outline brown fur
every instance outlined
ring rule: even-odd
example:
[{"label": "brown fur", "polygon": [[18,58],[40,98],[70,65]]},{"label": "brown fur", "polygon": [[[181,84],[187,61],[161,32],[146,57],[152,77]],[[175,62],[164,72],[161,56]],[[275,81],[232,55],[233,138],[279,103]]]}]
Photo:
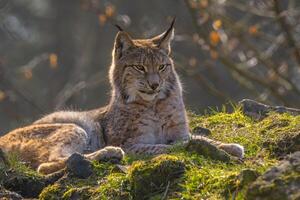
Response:
[{"label": "brown fur", "polygon": [[[173,37],[173,27],[171,26],[166,32],[151,39],[139,40],[133,40],[126,32],[121,31],[117,34],[114,47],[112,64],[110,68],[109,76],[112,89],[112,95],[109,105],[102,108],[84,112],[60,111],[46,116],[29,126],[15,130],[0,138],[0,147],[7,152],[16,151],[20,153],[21,157],[39,171],[46,174],[53,172],[63,167],[66,159],[75,152],[84,153],[87,158],[94,160],[105,160],[109,158],[123,159],[123,150],[128,153],[149,154],[159,154],[167,152],[173,143],[187,141],[191,139],[188,127],[188,122],[182,96],[181,84],[170,56],[170,43]],[[225,144],[201,137],[196,139],[206,140],[218,146],[233,155],[243,157],[243,148],[236,144]]]}]

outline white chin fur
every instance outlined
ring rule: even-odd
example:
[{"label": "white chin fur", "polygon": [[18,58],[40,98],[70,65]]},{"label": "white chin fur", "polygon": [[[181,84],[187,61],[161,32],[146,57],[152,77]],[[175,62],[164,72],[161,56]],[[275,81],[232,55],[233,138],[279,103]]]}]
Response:
[{"label": "white chin fur", "polygon": [[158,94],[152,94],[152,95],[139,92],[139,96],[144,100],[146,101],[150,101],[154,100],[157,95]]}]

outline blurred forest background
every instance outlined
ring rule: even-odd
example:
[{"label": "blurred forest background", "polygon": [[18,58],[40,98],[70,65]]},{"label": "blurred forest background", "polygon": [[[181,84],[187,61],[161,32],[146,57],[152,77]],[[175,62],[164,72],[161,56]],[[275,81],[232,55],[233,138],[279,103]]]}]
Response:
[{"label": "blurred forest background", "polygon": [[73,109],[78,110],[89,109],[104,105],[108,102],[110,89],[108,83],[107,74],[110,63],[114,37],[118,30],[112,25],[118,23],[135,38],[147,38],[160,33],[167,28],[173,16],[177,16],[176,29],[172,55],[185,88],[185,101],[188,108],[200,113],[209,107],[218,107],[229,102],[236,102],[245,97],[276,105],[300,107],[300,0],[294,0],[150,0],[26,0],[0,0],[0,135],[16,127],[29,123],[45,114],[61,109]]}]

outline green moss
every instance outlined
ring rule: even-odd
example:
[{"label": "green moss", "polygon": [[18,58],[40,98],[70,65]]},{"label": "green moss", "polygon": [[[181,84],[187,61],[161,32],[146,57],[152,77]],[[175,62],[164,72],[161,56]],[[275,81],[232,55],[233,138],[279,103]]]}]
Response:
[{"label": "green moss", "polygon": [[237,175],[234,174],[230,176],[223,182],[226,184],[223,191],[222,196],[226,198],[227,199],[232,199],[234,195],[235,197],[236,195],[237,199],[242,199],[246,198],[244,196],[246,192],[249,185],[250,184],[256,180],[259,175],[259,174],[256,170],[250,169],[244,169]]},{"label": "green moss", "polygon": [[71,188],[64,193],[62,197],[63,200],[73,199],[82,200],[91,199],[91,197],[94,191],[94,189],[89,187],[84,187],[80,188]]},{"label": "green moss", "polygon": [[46,182],[43,176],[40,175],[35,171],[29,167],[24,164],[26,163],[21,162],[19,158],[16,153],[12,153],[7,155],[6,156],[7,160],[7,164],[5,165],[0,166],[0,185],[3,185],[6,189],[18,192],[20,194],[24,197],[31,198],[36,198],[45,186]]},{"label": "green moss", "polygon": [[300,149],[300,116],[292,116],[288,114],[276,114],[274,113],[267,118],[262,122],[261,122],[256,125],[261,127],[260,132],[263,142],[263,146],[270,151],[271,154],[277,156],[281,156],[284,154],[290,153]]},{"label": "green moss", "polygon": [[237,179],[240,183],[240,185],[244,186],[248,185],[253,182],[258,178],[259,174],[256,170],[250,169],[246,169],[242,170],[237,178],[239,179]]},{"label": "green moss", "polygon": [[62,189],[61,185],[59,184],[54,184],[52,185],[51,185],[43,189],[44,190],[40,193],[39,198],[39,199],[44,200],[54,200],[61,199],[62,196],[64,192]]},{"label": "green moss", "polygon": [[18,173],[26,176],[30,176],[34,178],[37,177],[43,177],[23,162],[21,160],[18,154],[16,153],[11,153],[7,155],[7,159],[9,164],[9,167]]},{"label": "green moss", "polygon": [[138,161],[133,163],[130,169],[128,174],[131,185],[134,198],[139,199],[143,199],[151,196],[158,192],[158,193],[163,192],[168,184],[176,178],[180,177],[185,170],[185,166],[182,160],[177,157],[168,155],[162,155],[154,158],[148,161]]},{"label": "green moss", "polygon": [[62,198],[65,199],[70,199],[74,194],[75,193],[77,192],[77,188],[72,188],[68,190],[63,194]]},{"label": "green moss", "polygon": [[227,185],[229,185],[230,181],[229,177],[236,177],[240,170],[240,166],[226,165],[222,163],[217,163],[205,161],[202,166],[197,163],[193,163],[189,169],[187,170],[185,175],[181,181],[181,189],[180,196],[184,199],[221,199],[224,190],[229,191],[229,188],[226,188]]},{"label": "green moss", "polygon": [[114,169],[115,165],[111,163],[107,162],[103,163],[100,163],[95,161],[91,164],[93,164],[93,167],[94,171],[98,178],[101,177],[103,178],[104,177],[110,174],[113,169]]},{"label": "green moss", "polygon": [[299,199],[300,191],[299,193],[300,177],[300,173],[296,170],[300,166],[298,161],[299,157],[297,159],[295,156],[295,159],[291,159],[289,163],[285,161],[285,162],[280,165],[280,167],[276,167],[270,170],[265,174],[257,179],[248,189],[246,197],[250,200],[259,199],[276,200]]},{"label": "green moss", "polygon": [[[200,126],[211,130],[210,138],[229,143],[239,143],[245,147],[245,159],[243,163],[233,162],[225,162],[220,159],[213,159],[205,154],[194,153],[191,149],[185,149],[182,145],[178,144],[171,150],[170,155],[163,155],[155,157],[151,156],[141,156],[127,155],[123,162],[124,165],[129,165],[128,175],[115,170],[115,165],[108,163],[93,162],[94,175],[86,179],[79,179],[72,177],[60,180],[60,184],[56,184],[46,187],[40,195],[40,199],[120,199],[162,199],[162,197],[169,199],[245,199],[249,183],[253,181],[253,173],[246,169],[253,169],[253,172],[262,174],[272,166],[276,165],[279,161],[278,152],[282,155],[288,152],[291,152],[300,147],[290,142],[295,142],[299,144],[300,122],[300,116],[292,116],[288,114],[283,114],[271,113],[261,121],[254,121],[246,116],[237,108],[233,113],[217,112],[209,115],[201,116],[190,114],[190,119],[191,129]],[[17,157],[13,155],[8,159],[12,168],[24,177],[39,178],[38,174],[19,161]],[[256,188],[263,194],[268,194],[274,190],[278,189],[277,185],[293,182],[298,175],[292,174],[284,174],[278,182],[267,186]],[[6,179],[4,173],[9,170],[7,166],[0,166],[0,182]],[[285,149],[290,146],[294,148]],[[200,147],[204,147],[201,143]]]},{"label": "green moss", "polygon": [[130,193],[129,183],[127,178],[125,174],[119,173],[113,173],[108,176],[104,178],[100,184],[99,188],[95,191],[92,197],[94,199],[113,200],[127,200],[132,199],[132,197]]},{"label": "green moss", "polygon": [[246,150],[245,160],[242,164],[234,163],[225,163],[211,160],[207,157],[179,150],[176,150],[172,153],[177,156],[182,156],[188,168],[186,172],[186,176],[180,180],[179,184],[182,186],[180,190],[169,192],[169,198],[174,198],[179,196],[184,199],[197,199],[201,198],[214,199],[223,199],[226,193],[229,199],[233,196],[237,199],[244,199],[248,187],[242,187],[243,184],[239,181],[245,181],[236,178],[245,169],[251,168],[260,173],[262,173],[272,166],[278,163],[278,158],[273,156],[274,151],[278,145],[274,142],[268,146],[265,145],[267,141],[284,141],[286,137],[299,133],[300,129],[300,125],[299,116],[295,117],[287,114],[281,114],[271,113],[268,117],[261,121],[257,122],[243,115],[239,109],[231,113],[215,113],[211,115],[201,116],[193,115],[191,119],[191,129],[199,126],[210,129],[212,133],[211,138],[221,141],[231,143],[231,142],[238,143],[244,146]]},{"label": "green moss", "polygon": [[225,142],[229,143],[233,142],[241,144],[245,147],[246,151],[246,156],[249,157],[255,156],[262,153],[272,154],[274,150],[277,146],[278,142],[282,141],[286,141],[287,138],[291,138],[296,135],[300,135],[300,116],[294,116],[287,114],[270,113],[268,117],[267,117],[261,121],[257,122],[246,116],[238,109],[232,113],[216,113],[212,115],[208,116],[193,117],[190,124],[192,128],[199,126],[210,129],[212,133],[212,138]]},{"label": "green moss", "polygon": [[[300,177],[298,176],[296,177],[291,177],[283,179],[278,179],[274,182],[270,184],[264,183],[266,182],[260,181],[256,182],[254,186],[251,187],[251,190],[248,190],[247,197],[248,200],[256,199],[277,200],[286,200],[291,199],[290,195],[285,191],[287,191],[291,188],[288,183],[294,182],[295,184],[300,182]],[[296,199],[300,197],[299,196],[296,198],[292,198],[292,199]]]}]

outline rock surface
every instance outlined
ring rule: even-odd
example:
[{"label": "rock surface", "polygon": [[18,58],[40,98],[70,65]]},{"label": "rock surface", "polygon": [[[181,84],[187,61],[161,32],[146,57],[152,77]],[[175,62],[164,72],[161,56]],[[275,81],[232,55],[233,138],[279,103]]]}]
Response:
[{"label": "rock surface", "polygon": [[23,174],[21,174],[13,170],[8,170],[10,171],[6,171],[6,177],[4,181],[3,179],[3,186],[7,189],[11,191],[14,191],[20,194],[24,197],[29,198],[33,198],[38,196],[42,190],[46,185],[45,181],[43,177],[37,177],[29,175]]},{"label": "rock surface", "polygon": [[300,150],[300,131],[299,131],[294,134],[287,135],[278,141],[274,142],[272,141],[264,143],[265,146],[273,146],[272,153],[274,155],[278,157],[282,157],[286,155]]},{"label": "rock surface", "polygon": [[251,169],[245,169],[243,170],[242,170],[238,177],[237,177],[240,183],[240,184],[244,186],[249,184],[253,182],[259,177],[259,173],[255,170]]},{"label": "rock surface", "polygon": [[237,175],[233,175],[229,177],[228,178],[228,182],[224,190],[222,195],[226,198],[224,199],[232,199],[229,197],[231,197],[230,195],[236,196],[237,192],[238,191],[242,190],[245,188],[246,188],[258,178],[260,174],[259,173],[259,172],[253,169],[251,169],[247,168],[249,169],[244,169]]},{"label": "rock surface", "polygon": [[196,135],[207,136],[211,135],[211,131],[209,129],[198,126],[196,127],[192,130],[192,133]]},{"label": "rock surface", "polygon": [[69,172],[76,177],[81,178],[87,178],[92,175],[93,172],[91,162],[86,159],[83,155],[76,153],[75,153],[69,157],[66,163],[67,165],[67,171]]},{"label": "rock surface", "polygon": [[287,200],[300,199],[300,151],[298,151],[293,154],[289,156],[277,166],[273,167],[260,177],[252,184],[250,186],[246,194],[246,198],[249,200]]},{"label": "rock surface", "polygon": [[284,107],[285,106],[272,106],[266,105],[256,101],[248,99],[244,99],[239,102],[239,105],[241,105],[244,114],[258,120],[265,118],[269,112],[287,113],[289,113],[293,115],[300,115],[300,109]]},{"label": "rock surface", "polygon": [[78,200],[83,199],[81,200],[90,199],[91,194],[89,193],[92,193],[88,190],[90,190],[90,187],[84,187],[80,188],[74,188],[70,190],[65,193],[64,192],[63,199],[76,200]]},{"label": "rock surface", "polygon": [[20,200],[24,198],[20,195],[14,192],[9,191],[5,189],[0,186],[0,199],[6,200],[4,199],[11,200]]}]

